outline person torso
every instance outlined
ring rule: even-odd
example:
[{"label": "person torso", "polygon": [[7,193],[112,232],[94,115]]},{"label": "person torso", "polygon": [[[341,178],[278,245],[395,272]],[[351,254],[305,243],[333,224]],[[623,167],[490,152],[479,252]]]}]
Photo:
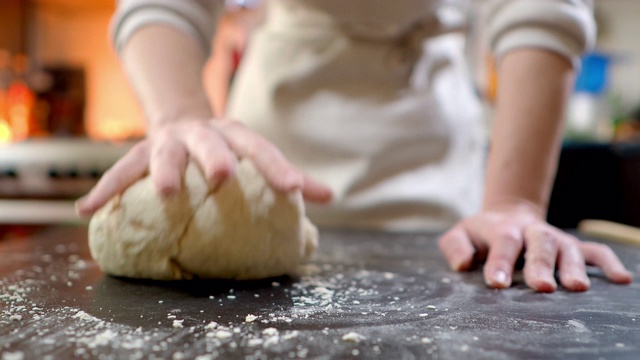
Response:
[{"label": "person torso", "polygon": [[276,144],[292,163],[332,188],[335,195],[334,204],[324,207],[312,206],[308,209],[312,220],[327,226],[355,226],[391,229],[441,228],[476,210],[479,204],[482,173],[483,145],[479,102],[474,94],[464,53],[468,1],[388,0],[272,0],[269,4],[267,19],[253,36],[234,84],[227,115],[241,120]]}]

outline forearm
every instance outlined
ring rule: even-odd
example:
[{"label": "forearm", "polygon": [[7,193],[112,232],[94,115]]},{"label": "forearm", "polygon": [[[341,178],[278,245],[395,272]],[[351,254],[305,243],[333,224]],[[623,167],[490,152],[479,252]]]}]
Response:
[{"label": "forearm", "polygon": [[542,218],[546,217],[546,211],[556,170],[562,135],[566,102],[572,88],[574,73],[572,66],[566,58],[545,50],[525,49],[511,52],[502,59],[498,69],[500,79],[496,109],[496,116],[488,160],[485,189],[484,208],[489,209],[516,203],[527,203],[536,208]]},{"label": "forearm", "polygon": [[161,124],[181,119],[208,118],[212,116],[211,110],[202,83],[202,69],[206,60],[206,52],[195,39],[187,34],[168,25],[148,25],[134,33],[124,46],[121,53],[122,64],[143,108],[151,132]]}]

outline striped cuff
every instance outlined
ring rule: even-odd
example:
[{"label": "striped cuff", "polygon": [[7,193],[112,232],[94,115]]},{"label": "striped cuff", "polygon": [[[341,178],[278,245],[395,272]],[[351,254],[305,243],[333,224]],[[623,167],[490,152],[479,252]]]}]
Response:
[{"label": "striped cuff", "polygon": [[580,68],[579,56],[585,51],[593,48],[596,36],[596,26],[591,9],[586,2],[579,1],[541,0],[513,0],[503,1],[494,8],[488,19],[488,36],[494,55],[499,59],[512,50],[523,48],[540,48],[555,52],[566,58],[573,64],[575,68]]}]

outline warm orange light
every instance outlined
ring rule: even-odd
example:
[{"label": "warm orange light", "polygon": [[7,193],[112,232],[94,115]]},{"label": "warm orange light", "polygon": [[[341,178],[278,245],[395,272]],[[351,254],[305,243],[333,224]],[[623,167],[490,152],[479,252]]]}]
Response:
[{"label": "warm orange light", "polygon": [[115,140],[115,141],[128,139],[132,137],[136,137],[138,132],[136,127],[131,120],[111,117],[107,117],[96,123],[97,137],[108,140]]},{"label": "warm orange light", "polygon": [[11,121],[11,127],[14,139],[19,141],[26,139],[29,135],[30,130],[29,117],[30,113],[29,108],[25,105],[21,104],[17,104],[12,107],[9,112],[10,117]]},{"label": "warm orange light", "polygon": [[35,99],[35,96],[23,80],[15,80],[9,87],[6,93],[6,103],[8,120],[12,133],[12,139],[15,141],[20,141],[29,137],[31,133],[35,130],[33,126],[32,111]]},{"label": "warm orange light", "polygon": [[0,119],[0,143],[4,144],[6,143],[10,143],[12,140],[12,131],[10,125],[4,119]]}]

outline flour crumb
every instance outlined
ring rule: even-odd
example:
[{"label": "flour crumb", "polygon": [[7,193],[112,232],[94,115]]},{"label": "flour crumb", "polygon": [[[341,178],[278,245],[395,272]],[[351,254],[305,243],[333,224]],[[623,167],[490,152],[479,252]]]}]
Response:
[{"label": "flour crumb", "polygon": [[615,346],[616,347],[620,348],[625,347],[625,344],[623,343],[616,343]]},{"label": "flour crumb", "polygon": [[20,351],[15,351],[17,352],[6,352],[2,354],[2,360],[23,360],[24,358],[24,353]]},{"label": "flour crumb", "polygon": [[392,279],[394,278],[394,274],[389,272],[385,272],[383,275],[384,278],[388,280]]},{"label": "flour crumb", "polygon": [[254,315],[250,314],[248,314],[245,319],[245,322],[249,323],[255,321],[258,317]]},{"label": "flour crumb", "polygon": [[299,334],[299,331],[295,330],[291,331],[286,332],[283,336],[282,335],[283,340],[290,340],[294,338],[297,338]]},{"label": "flour crumb", "polygon": [[258,338],[252,338],[254,339],[249,339],[247,343],[247,346],[252,347],[258,346],[263,344],[264,341],[262,339]]},{"label": "flour crumb", "polygon": [[218,323],[213,321],[211,322],[204,327],[206,330],[210,330],[214,329],[218,327]]},{"label": "flour crumb", "polygon": [[232,337],[232,333],[228,331],[224,330],[219,330],[215,333],[215,337],[219,339],[226,339]]},{"label": "flour crumb", "polygon": [[429,315],[426,313],[422,313],[418,315],[421,317],[425,317]]},{"label": "flour crumb", "polygon": [[426,309],[431,310],[435,310],[437,309],[435,305],[427,305]]},{"label": "flour crumb", "polygon": [[173,360],[181,360],[185,359],[185,354],[179,351],[177,352],[175,352],[172,357]]},{"label": "flour crumb", "polygon": [[357,349],[353,349],[352,351],[352,355],[354,356],[358,356],[359,354],[359,350]]},{"label": "flour crumb", "polygon": [[77,318],[78,318],[82,320],[91,320],[92,318],[92,316],[87,313],[83,311],[79,311],[72,317]]},{"label": "flour crumb", "polygon": [[193,360],[213,360],[214,358],[214,356],[209,354],[204,354],[206,355],[200,355],[194,358],[196,359]]},{"label": "flour crumb", "polygon": [[275,328],[271,327],[263,330],[262,333],[263,335],[272,337],[278,335],[278,330]]},{"label": "flour crumb", "polygon": [[278,282],[272,282],[272,287],[279,287],[281,284]]},{"label": "flour crumb", "polygon": [[105,346],[109,344],[113,340],[114,340],[118,334],[108,329],[103,332],[97,335],[93,338],[87,338],[86,343],[88,348],[93,349],[99,346]]},{"label": "flour crumb", "polygon": [[461,346],[460,350],[463,352],[468,352],[469,348],[469,346],[465,344]]},{"label": "flour crumb", "polygon": [[451,279],[447,278],[448,277],[443,277],[441,280],[441,282],[447,284],[451,283]]},{"label": "flour crumb", "polygon": [[143,339],[136,339],[131,341],[122,343],[121,345],[123,349],[131,350],[132,349],[141,349],[144,347],[144,343]]},{"label": "flour crumb", "polygon": [[433,339],[428,337],[425,337],[421,338],[421,343],[425,344],[429,344],[433,342]]},{"label": "flour crumb", "polygon": [[345,333],[342,337],[342,340],[346,342],[350,342],[357,343],[361,341],[366,339],[364,336],[355,332],[350,332],[346,334]]},{"label": "flour crumb", "polygon": [[263,347],[267,348],[268,347],[278,344],[279,340],[279,338],[276,334],[276,336],[272,336],[266,339],[263,344]]},{"label": "flour crumb", "polygon": [[173,320],[173,327],[176,328],[181,328],[185,327],[183,325],[184,318],[183,320]]},{"label": "flour crumb", "polygon": [[297,354],[298,358],[306,358],[308,355],[309,349],[305,348],[298,350]]},{"label": "flour crumb", "polygon": [[17,315],[12,315],[8,318],[12,321],[18,321],[22,320],[22,317],[23,316],[15,314]]}]

